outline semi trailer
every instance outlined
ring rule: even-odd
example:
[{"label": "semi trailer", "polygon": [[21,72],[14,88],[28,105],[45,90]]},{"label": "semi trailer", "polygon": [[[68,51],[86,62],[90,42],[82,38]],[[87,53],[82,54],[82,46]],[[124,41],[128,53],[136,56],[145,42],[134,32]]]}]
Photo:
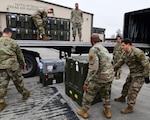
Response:
[{"label": "semi trailer", "polygon": [[[90,41],[89,39],[92,32],[93,24],[93,14],[85,12],[84,11],[83,17],[84,15],[83,31],[82,29],[83,37],[83,42],[78,42],[80,41],[73,42],[72,39],[72,35],[71,37],[72,31],[70,21],[70,13],[72,9],[73,8],[70,8],[51,3],[48,3],[41,0],[32,0],[28,1],[18,0],[9,0],[5,1],[0,1],[2,2],[0,6],[0,28],[1,32],[5,27],[7,27],[11,28],[13,32],[13,36],[12,36],[18,43],[22,49],[27,65],[27,69],[26,71],[22,71],[24,77],[28,77],[33,76],[37,73],[38,66],[38,62],[36,58],[41,59],[40,55],[41,54],[35,51],[25,49],[25,47],[36,48],[40,47],[41,48],[53,48],[59,50],[59,57],[60,59],[64,57],[71,56],[72,53],[79,54],[88,53],[91,46]],[[149,35],[150,27],[150,22],[149,24],[150,16],[150,9],[146,9],[142,10],[130,12],[125,13],[124,20],[123,37],[126,38],[131,38],[134,46],[138,47],[143,50],[146,54],[150,56],[150,33]],[[55,16],[52,17],[47,19],[47,22],[45,27],[47,36],[48,35],[52,35],[53,40],[51,41],[40,41],[36,40],[36,29],[33,23],[32,22],[31,14],[35,12],[38,9],[45,9],[49,8],[50,7],[54,8],[55,12]],[[102,45],[106,47],[109,51],[112,54],[113,50],[115,44],[113,43],[108,43],[102,42]]]}]

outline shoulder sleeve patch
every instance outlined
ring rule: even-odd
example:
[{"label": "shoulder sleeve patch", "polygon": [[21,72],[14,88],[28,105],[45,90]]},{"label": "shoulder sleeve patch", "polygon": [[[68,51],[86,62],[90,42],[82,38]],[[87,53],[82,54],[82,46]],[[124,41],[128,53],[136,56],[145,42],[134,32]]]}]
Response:
[{"label": "shoulder sleeve patch", "polygon": [[97,56],[93,53],[95,52],[90,52],[89,55],[89,64],[94,64],[96,57]]}]

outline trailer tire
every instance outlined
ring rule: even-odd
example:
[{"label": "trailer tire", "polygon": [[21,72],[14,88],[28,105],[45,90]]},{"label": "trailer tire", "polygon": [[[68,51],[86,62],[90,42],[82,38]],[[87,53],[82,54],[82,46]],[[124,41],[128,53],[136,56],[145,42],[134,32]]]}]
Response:
[{"label": "trailer tire", "polygon": [[34,76],[37,72],[37,62],[35,57],[29,54],[24,53],[24,56],[26,64],[26,70],[23,71],[22,69],[22,74],[25,78]]}]

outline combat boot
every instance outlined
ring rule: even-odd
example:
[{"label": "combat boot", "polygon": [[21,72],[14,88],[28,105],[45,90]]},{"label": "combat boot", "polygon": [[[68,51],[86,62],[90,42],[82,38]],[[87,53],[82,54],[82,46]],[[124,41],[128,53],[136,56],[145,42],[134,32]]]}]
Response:
[{"label": "combat boot", "polygon": [[23,99],[22,97],[23,100],[27,100],[30,95],[30,91],[27,90],[23,95]]},{"label": "combat boot", "polygon": [[51,40],[53,38],[46,36],[44,33],[43,36],[42,40]]},{"label": "combat boot", "polygon": [[73,41],[75,41],[75,37],[73,37]]},{"label": "combat boot", "polygon": [[4,103],[0,103],[0,112],[6,107],[6,103],[2,102]]},{"label": "combat boot", "polygon": [[134,111],[133,108],[134,107],[129,106],[126,108],[121,110],[120,112],[124,114],[132,113]]},{"label": "combat boot", "polygon": [[37,40],[42,40],[42,36],[41,38],[40,35],[37,35]]},{"label": "combat boot", "polygon": [[120,79],[120,72],[117,71],[115,74],[115,76],[116,80]]},{"label": "combat boot", "polygon": [[77,112],[77,114],[85,119],[88,118],[89,115],[88,115],[87,111],[86,111],[82,109],[78,109]]},{"label": "combat boot", "polygon": [[122,97],[116,98],[115,97],[114,101],[121,102],[126,102],[126,97],[124,96],[120,96]]},{"label": "combat boot", "polygon": [[120,79],[120,75],[118,75],[117,77],[116,75],[116,80],[119,80]]},{"label": "combat boot", "polygon": [[111,116],[110,108],[104,108],[103,111],[106,117],[107,118],[111,118],[112,114]]},{"label": "combat boot", "polygon": [[80,38],[79,36],[79,41],[82,42],[81,36]]}]

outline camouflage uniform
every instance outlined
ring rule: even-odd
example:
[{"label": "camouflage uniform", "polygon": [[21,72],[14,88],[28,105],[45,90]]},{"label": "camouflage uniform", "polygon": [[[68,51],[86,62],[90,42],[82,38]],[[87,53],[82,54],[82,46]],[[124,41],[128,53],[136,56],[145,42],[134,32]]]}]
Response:
[{"label": "camouflage uniform", "polygon": [[83,12],[79,9],[77,9],[79,10],[73,9],[71,13],[71,18],[72,26],[73,34],[72,34],[75,39],[76,35],[76,28],[78,31],[79,39],[81,39],[82,35],[82,31],[81,33],[82,27],[81,26],[83,22]]},{"label": "camouflage uniform", "polygon": [[[115,65],[119,59],[120,59],[123,52],[122,48],[121,47],[121,43],[117,43],[114,48],[113,53],[113,64]],[[121,66],[116,73],[116,76],[120,76],[121,72]]]},{"label": "camouflage uniform", "polygon": [[8,37],[3,37],[3,35],[0,39],[0,87],[0,103],[6,102],[5,101],[5,100],[7,93],[7,87],[10,80],[11,78],[14,83],[19,93],[21,93],[23,96],[25,92],[26,94],[27,89],[25,87],[24,89],[23,78],[22,74],[19,68],[26,65],[25,62],[22,52],[18,44],[12,39]]},{"label": "camouflage uniform", "polygon": [[115,69],[116,70],[120,68],[124,63],[126,63],[130,70],[130,74],[128,76],[124,85],[123,86],[122,94],[123,96],[127,96],[127,103],[130,107],[134,107],[134,106],[136,102],[136,98],[142,87],[144,83],[144,78],[149,76],[149,69],[150,71],[149,65],[149,61],[142,50],[139,49],[134,47],[131,47],[131,51],[129,52],[124,52],[120,60],[116,63],[114,67]]},{"label": "camouflage uniform", "polygon": [[103,47],[100,43],[97,43],[90,49],[89,54],[89,68],[87,77],[85,81],[85,83],[88,87],[87,91],[84,92],[82,104],[82,109],[87,111],[90,108],[91,104],[95,97],[98,92],[100,92],[100,95],[102,99],[103,105],[106,108],[110,108],[110,97],[111,85],[114,78],[114,71],[113,67],[111,63],[110,55],[107,49]]},{"label": "camouflage uniform", "polygon": [[0,30],[0,38],[2,36],[2,32]]},{"label": "camouflage uniform", "polygon": [[47,12],[44,10],[37,10],[32,16],[33,21],[37,29],[37,35],[44,34],[45,34],[45,30],[44,27],[46,24]]}]

